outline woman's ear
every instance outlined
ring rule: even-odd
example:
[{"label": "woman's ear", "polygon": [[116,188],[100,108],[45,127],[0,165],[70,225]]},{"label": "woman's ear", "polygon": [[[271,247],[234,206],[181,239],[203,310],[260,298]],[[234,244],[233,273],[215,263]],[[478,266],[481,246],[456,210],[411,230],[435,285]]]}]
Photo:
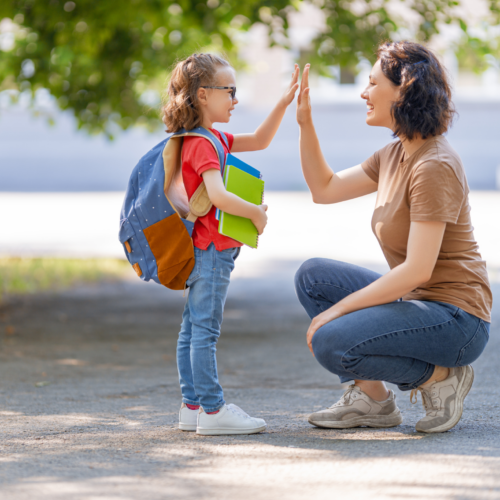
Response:
[{"label": "woman's ear", "polygon": [[197,92],[197,94],[198,100],[200,104],[205,105],[207,104],[207,97],[208,97],[207,93],[207,89],[202,88],[200,87]]}]

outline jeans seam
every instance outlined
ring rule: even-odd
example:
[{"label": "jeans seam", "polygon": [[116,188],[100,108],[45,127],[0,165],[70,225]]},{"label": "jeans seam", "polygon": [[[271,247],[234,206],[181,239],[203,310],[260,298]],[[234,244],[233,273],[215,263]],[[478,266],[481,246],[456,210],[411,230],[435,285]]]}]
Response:
[{"label": "jeans seam", "polygon": [[471,344],[475,340],[482,325],[482,320],[479,320],[479,321],[478,325],[474,334],[465,345],[460,349],[458,358],[455,365],[459,365],[464,355],[468,348]]},{"label": "jeans seam", "polygon": [[198,405],[200,404],[199,401],[195,401],[191,400],[188,399],[183,397],[182,400],[183,403],[187,404]]},{"label": "jeans seam", "polygon": [[348,294],[355,293],[335,284],[314,282],[310,285],[309,291],[306,286],[306,292],[315,302],[318,309],[322,310],[322,306],[319,302],[316,297],[312,292],[312,289],[317,285],[322,285],[331,286],[344,291],[348,293]]},{"label": "jeans seam", "polygon": [[[211,307],[211,320],[210,322],[211,328],[214,328],[215,303],[216,274],[217,254],[214,246],[212,265],[212,292],[211,296],[212,300]],[[215,366],[213,362],[215,356],[210,356],[212,379],[215,380],[216,374]]]},{"label": "jeans seam", "polygon": [[418,379],[415,382],[402,384],[398,384],[398,387],[409,387],[413,389],[414,389],[420,386],[420,385],[428,380],[432,374],[432,373],[428,376],[429,372],[431,371],[431,367],[432,367],[436,366],[429,363],[427,363],[427,366],[423,375]]},{"label": "jeans seam", "polygon": [[[189,286],[193,285],[201,276],[202,272],[203,258],[203,251],[199,252],[199,260],[196,256],[196,246],[195,249],[195,265],[193,271],[198,271],[193,278]],[[188,280],[186,281],[189,281],[189,277]],[[199,261],[199,266],[198,264]]]},{"label": "jeans seam", "polygon": [[218,406],[210,407],[207,408],[203,407],[203,409],[205,412],[205,413],[217,411],[221,409],[224,405],[224,403],[220,404],[219,402]]},{"label": "jeans seam", "polygon": [[[341,364],[344,370],[355,375],[356,373],[346,368],[344,363],[346,355],[350,352],[358,347],[371,342],[382,337],[385,337],[390,335],[402,333],[406,333],[417,330],[421,329],[434,328],[449,323],[455,319],[452,319],[447,321],[437,324],[424,327],[398,330],[384,333],[370,339],[360,342],[343,353],[341,357]],[[363,374],[359,374],[359,376],[363,377]]]},{"label": "jeans seam", "polygon": [[310,285],[310,289],[308,292],[306,288],[306,290],[309,295],[311,295],[312,289],[314,286],[319,285],[324,285],[334,287],[338,289],[342,290],[350,294],[355,293],[354,291],[350,290],[348,290],[342,287],[335,284],[315,282]]}]

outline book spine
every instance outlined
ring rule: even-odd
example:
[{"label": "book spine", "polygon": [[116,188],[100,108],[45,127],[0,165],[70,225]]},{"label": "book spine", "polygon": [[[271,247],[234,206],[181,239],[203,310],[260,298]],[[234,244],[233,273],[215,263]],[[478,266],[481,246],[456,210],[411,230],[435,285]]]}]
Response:
[{"label": "book spine", "polygon": [[[264,201],[264,184],[262,185],[261,200],[260,205],[262,205]],[[257,235],[256,240],[256,249],[258,248],[259,240],[259,235]]]}]

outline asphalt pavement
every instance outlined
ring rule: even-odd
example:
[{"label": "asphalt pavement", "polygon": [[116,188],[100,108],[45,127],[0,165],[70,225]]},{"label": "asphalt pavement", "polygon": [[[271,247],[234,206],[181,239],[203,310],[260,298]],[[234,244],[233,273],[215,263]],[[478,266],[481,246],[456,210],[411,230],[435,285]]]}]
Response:
[{"label": "asphalt pavement", "polygon": [[[124,282],[103,284],[59,293],[12,300],[1,309],[0,392],[0,497],[10,500],[169,499],[199,498],[208,499],[342,498],[357,499],[491,499],[500,497],[500,411],[499,396],[500,309],[496,304],[489,346],[474,366],[477,378],[465,403],[464,417],[452,431],[436,435],[417,434],[414,425],[423,414],[421,403],[411,405],[408,393],[395,392],[404,417],[403,425],[390,429],[367,429],[331,430],[312,427],[307,421],[308,413],[336,402],[344,390],[336,377],[319,367],[304,343],[308,319],[295,297],[292,278],[301,260],[272,260],[247,263],[231,284],[217,356],[220,377],[226,400],[267,421],[267,431],[258,435],[203,437],[176,429],[180,399],[175,360],[175,343],[185,298],[158,285],[143,283],[132,274]],[[500,284],[494,283],[495,300],[500,296]]]}]

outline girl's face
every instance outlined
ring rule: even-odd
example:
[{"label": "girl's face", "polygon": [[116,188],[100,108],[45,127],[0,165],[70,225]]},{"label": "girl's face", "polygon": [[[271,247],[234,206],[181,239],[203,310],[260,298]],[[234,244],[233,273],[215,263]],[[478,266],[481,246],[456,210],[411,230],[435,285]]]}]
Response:
[{"label": "girl's face", "polygon": [[[210,126],[214,123],[226,123],[230,121],[231,113],[238,101],[236,97],[232,98],[230,89],[207,89],[199,88],[198,93],[199,102],[202,106],[203,118],[203,122],[205,126]],[[228,87],[236,87],[234,68],[223,66],[218,69],[213,86]]]},{"label": "girl's face", "polygon": [[379,59],[373,67],[369,79],[369,83],[365,90],[361,93],[361,98],[367,100],[367,110],[366,123],[371,126],[377,126],[386,127],[392,130],[394,122],[391,111],[392,104],[399,99],[399,88],[390,81],[384,74],[381,68]]}]

